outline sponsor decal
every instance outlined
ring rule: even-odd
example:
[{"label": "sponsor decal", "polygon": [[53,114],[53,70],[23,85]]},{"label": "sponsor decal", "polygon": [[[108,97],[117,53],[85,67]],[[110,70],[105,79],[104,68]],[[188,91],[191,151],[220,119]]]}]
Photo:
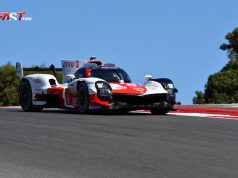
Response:
[{"label": "sponsor decal", "polygon": [[75,68],[73,67],[79,68],[79,61],[63,61],[63,67],[66,68]]},{"label": "sponsor decal", "polygon": [[77,104],[77,100],[75,95],[69,92],[67,92],[66,94],[65,92],[66,105],[71,105],[76,106]]},{"label": "sponsor decal", "polygon": [[1,11],[0,12],[0,20],[3,21],[31,21],[32,19],[32,17],[25,16],[26,14],[26,12],[22,11],[13,12]]},{"label": "sponsor decal", "polygon": [[118,84],[110,84],[111,88],[114,90],[120,90],[127,89],[127,87],[125,85],[124,87]]},{"label": "sponsor decal", "polygon": [[144,92],[146,90],[143,88],[132,88],[135,89],[137,91]]},{"label": "sponsor decal", "polygon": [[128,83],[124,84],[120,84],[110,83],[110,85],[112,88],[113,92],[117,93],[132,94],[142,94],[146,92],[147,90],[146,88],[140,85],[136,84],[130,84]]},{"label": "sponsor decal", "polygon": [[77,60],[62,60],[62,65],[63,79],[63,83],[67,81],[67,80],[66,76],[70,74],[74,74],[84,63],[85,65],[85,61]]}]

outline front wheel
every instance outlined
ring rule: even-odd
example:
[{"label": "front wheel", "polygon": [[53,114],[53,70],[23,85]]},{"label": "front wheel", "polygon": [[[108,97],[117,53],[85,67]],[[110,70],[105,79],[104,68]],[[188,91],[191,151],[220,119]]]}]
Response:
[{"label": "front wheel", "polygon": [[78,104],[78,109],[80,113],[84,113],[83,114],[88,112],[89,108],[89,98],[88,89],[87,85],[83,82],[79,84],[78,87],[78,98],[77,96]]},{"label": "front wheel", "polygon": [[169,111],[170,110],[164,108],[162,109],[152,109],[150,110],[152,115],[164,115],[168,113]]}]

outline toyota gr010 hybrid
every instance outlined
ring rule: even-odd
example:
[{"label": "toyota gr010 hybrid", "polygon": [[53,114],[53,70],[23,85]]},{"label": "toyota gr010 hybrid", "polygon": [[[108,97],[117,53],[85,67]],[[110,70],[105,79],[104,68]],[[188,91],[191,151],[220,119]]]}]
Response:
[{"label": "toyota gr010 hybrid", "polygon": [[[172,81],[168,79],[152,79],[150,75],[145,76],[146,81],[144,85],[136,84],[132,83],[130,78],[124,70],[112,64],[104,64],[93,56],[89,61],[73,60],[62,60],[62,68],[56,68],[52,65],[48,68],[22,68],[20,63],[16,63],[16,70],[17,76],[21,78],[19,89],[19,101],[21,106],[24,111],[40,111],[44,108],[65,108],[78,110],[81,113],[86,113],[91,110],[115,110],[127,112],[127,111],[143,109],[144,110],[150,110],[152,114],[165,114],[172,109],[175,103],[175,94],[178,90],[174,88]],[[50,71],[54,71],[54,75],[48,74],[33,74],[24,76],[24,71]],[[62,85],[57,81],[55,74],[58,71],[62,71]]]}]

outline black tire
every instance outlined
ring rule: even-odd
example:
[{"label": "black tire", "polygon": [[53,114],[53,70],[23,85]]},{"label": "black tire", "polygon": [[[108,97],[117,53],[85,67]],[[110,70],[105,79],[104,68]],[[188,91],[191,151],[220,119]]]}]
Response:
[{"label": "black tire", "polygon": [[23,110],[24,111],[28,112],[33,111],[42,111],[43,108],[41,107],[34,107],[32,104],[32,93],[30,83],[26,80],[22,80],[19,87],[19,91],[18,94],[19,98],[19,102]]},{"label": "black tire", "polygon": [[150,110],[152,115],[164,115],[168,113],[170,111],[167,109],[152,109]]},{"label": "black tire", "polygon": [[78,105],[78,109],[80,113],[84,114],[88,112],[89,110],[89,97],[88,88],[86,84],[86,83],[83,82],[79,84],[77,89],[78,93],[77,99]]}]

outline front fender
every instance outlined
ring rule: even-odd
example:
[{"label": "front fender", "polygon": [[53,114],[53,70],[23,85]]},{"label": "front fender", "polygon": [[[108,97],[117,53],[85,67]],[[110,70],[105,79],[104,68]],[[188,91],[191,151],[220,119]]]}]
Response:
[{"label": "front fender", "polygon": [[147,90],[146,94],[161,93],[168,93],[163,87],[160,83],[153,81],[150,80],[146,82],[144,86],[148,89]]},{"label": "front fender", "polygon": [[81,79],[77,79],[73,81],[68,84],[68,88],[70,89],[72,93],[77,94],[77,88],[79,84],[83,82],[86,83],[86,84],[88,88],[89,95],[91,95],[97,93],[97,90],[95,84],[98,81],[102,81],[106,82],[107,81],[97,78],[79,78]]}]

